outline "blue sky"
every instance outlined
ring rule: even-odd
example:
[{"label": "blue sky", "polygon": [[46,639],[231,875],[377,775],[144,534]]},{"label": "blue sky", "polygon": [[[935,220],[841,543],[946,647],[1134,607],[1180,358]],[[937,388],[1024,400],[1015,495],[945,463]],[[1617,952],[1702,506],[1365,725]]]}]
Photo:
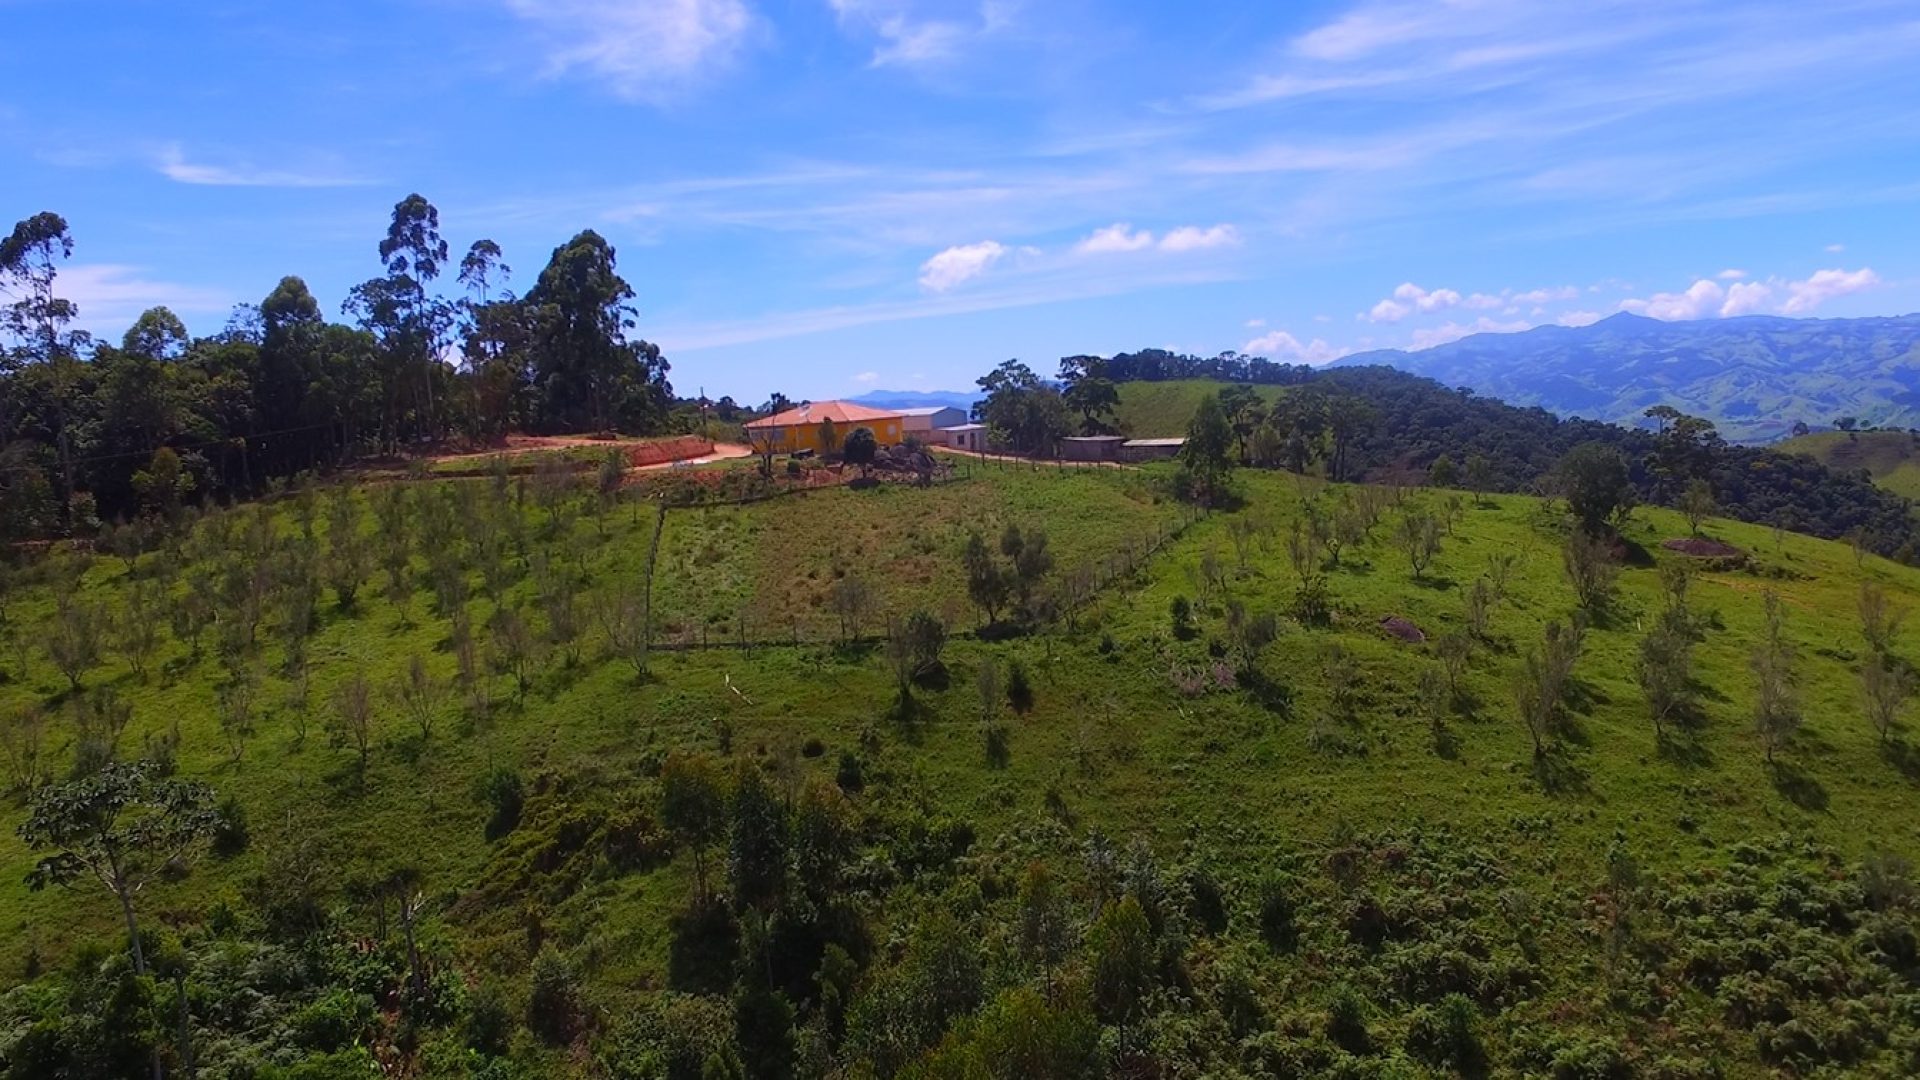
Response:
[{"label": "blue sky", "polygon": [[1060,355],[1154,346],[1322,360],[1366,346],[1421,346],[1469,333],[1639,311],[1659,317],[1888,314],[1920,310],[1920,7],[1909,0],[1802,2],[1417,2],[1185,4],[1083,0],[415,0],[293,3],[0,0],[0,216],[64,213],[79,245],[64,282],[90,329],[116,336],[145,305],[169,303],[200,333],[218,329],[232,303],[260,299],[283,273],[301,274],[335,313],[349,286],[378,272],[375,247],[394,201],[416,189],[435,202],[455,252],[481,236],[499,241],[523,291],[556,245],[585,226],[608,235],[638,296],[642,335],[664,346],[681,393],[830,397],[875,388],[958,388],[1008,356],[1049,372]]}]

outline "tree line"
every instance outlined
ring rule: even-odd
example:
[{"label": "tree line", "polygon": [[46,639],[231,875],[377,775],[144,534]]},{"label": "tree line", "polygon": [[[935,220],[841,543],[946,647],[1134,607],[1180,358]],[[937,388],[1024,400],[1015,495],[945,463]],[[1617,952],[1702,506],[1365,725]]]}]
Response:
[{"label": "tree line", "polygon": [[[482,442],[515,430],[534,432],[611,431],[646,435],[668,428],[674,402],[661,349],[635,336],[634,290],[618,273],[614,248],[594,230],[582,231],[556,249],[524,295],[515,295],[500,245],[477,239],[455,263],[432,202],[415,193],[398,202],[377,248],[382,273],[352,288],[341,310],[350,322],[331,321],[301,277],[285,276],[259,303],[239,305],[221,331],[196,339],[165,306],[143,312],[115,345],[74,327],[79,306],[60,295],[60,269],[76,248],[68,222],[46,211],[18,222],[0,249],[0,541],[87,533],[102,521],[162,510],[182,500],[258,493],[274,480],[367,452],[387,453],[456,436]],[[448,275],[461,292],[450,296],[434,289]]]}]

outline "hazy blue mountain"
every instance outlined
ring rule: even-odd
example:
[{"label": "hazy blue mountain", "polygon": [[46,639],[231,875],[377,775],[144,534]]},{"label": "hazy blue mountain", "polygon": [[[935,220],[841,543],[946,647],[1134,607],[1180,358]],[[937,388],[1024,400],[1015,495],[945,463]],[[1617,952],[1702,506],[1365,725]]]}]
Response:
[{"label": "hazy blue mountain", "polygon": [[1840,416],[1856,416],[1863,425],[1920,427],[1920,315],[1848,319],[1797,319],[1761,316],[1670,323],[1623,312],[1584,328],[1546,326],[1511,334],[1480,334],[1422,351],[1378,350],[1343,358],[1341,365],[1383,364],[1519,405],[1537,405],[1559,414],[1629,424],[1639,422],[1646,408],[1663,403],[1715,421],[1727,438],[1755,442],[1785,437],[1798,420],[1817,428]]},{"label": "hazy blue mountain", "polygon": [[942,406],[949,406],[968,410],[985,395],[978,391],[899,391],[875,390],[845,400],[876,408],[912,408]]}]

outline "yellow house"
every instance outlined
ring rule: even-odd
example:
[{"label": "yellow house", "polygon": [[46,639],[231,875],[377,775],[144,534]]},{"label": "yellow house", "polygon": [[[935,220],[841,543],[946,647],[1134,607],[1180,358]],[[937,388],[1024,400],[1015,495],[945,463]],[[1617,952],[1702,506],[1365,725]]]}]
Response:
[{"label": "yellow house", "polygon": [[827,401],[807,404],[747,423],[744,427],[749,442],[757,452],[789,453],[808,450],[823,453],[838,451],[849,433],[862,426],[871,430],[879,447],[893,446],[904,440],[904,421],[901,414],[842,401]]}]

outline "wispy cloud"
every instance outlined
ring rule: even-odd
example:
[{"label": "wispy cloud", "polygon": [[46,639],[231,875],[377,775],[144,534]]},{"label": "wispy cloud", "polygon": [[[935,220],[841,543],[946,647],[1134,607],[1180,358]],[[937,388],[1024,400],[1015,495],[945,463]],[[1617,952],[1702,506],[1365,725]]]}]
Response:
[{"label": "wispy cloud", "polygon": [[263,167],[247,163],[216,164],[189,160],[183,148],[176,143],[162,148],[154,162],[155,169],[167,178],[183,184],[232,187],[314,188],[362,186],[373,182],[364,177],[327,169],[303,170]]},{"label": "wispy cloud", "polygon": [[730,66],[760,28],[760,20],[744,0],[505,0],[507,10],[530,25],[545,51],[548,73],[554,76],[579,71],[601,80],[611,93],[630,100],[660,103],[679,97],[692,84]]},{"label": "wispy cloud", "polygon": [[958,59],[977,43],[1009,27],[1015,6],[1008,0],[992,0],[966,5],[928,3],[924,0],[829,0],[843,30],[877,39],[870,61],[874,67],[914,67],[943,64]]},{"label": "wispy cloud", "polygon": [[233,294],[221,288],[168,281],[152,277],[148,268],[132,265],[100,263],[68,265],[59,271],[57,294],[73,302],[78,309],[80,324],[95,334],[115,340],[139,314],[152,307],[165,306],[182,315],[207,314],[227,311],[237,302]]}]

